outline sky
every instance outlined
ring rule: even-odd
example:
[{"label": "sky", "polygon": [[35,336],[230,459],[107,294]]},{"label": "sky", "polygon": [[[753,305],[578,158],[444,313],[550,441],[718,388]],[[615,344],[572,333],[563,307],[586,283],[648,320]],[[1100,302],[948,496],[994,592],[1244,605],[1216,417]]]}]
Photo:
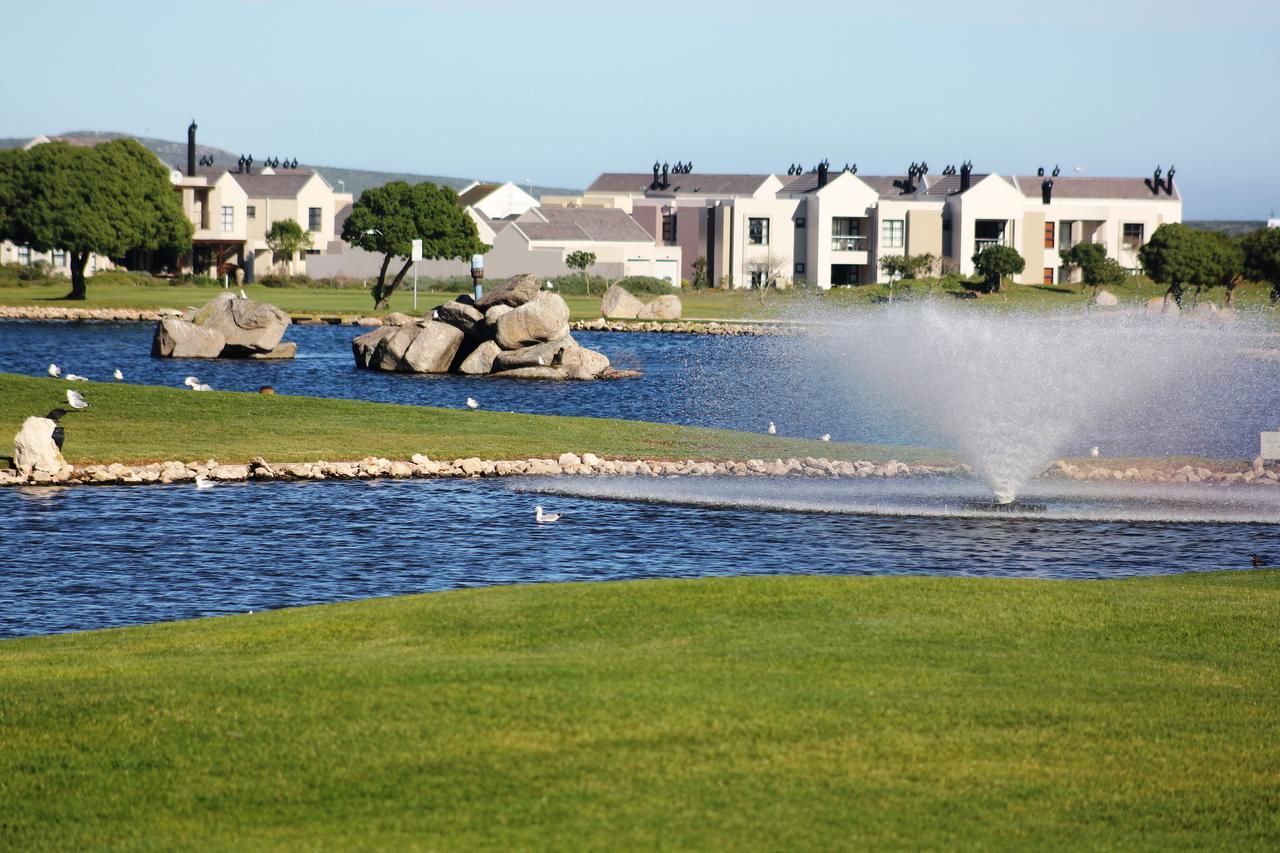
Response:
[{"label": "sky", "polygon": [[296,157],[308,163],[583,188],[601,171],[648,171],[655,159],[692,161],[696,172],[784,173],[792,162],[856,163],[863,174],[900,174],[913,161],[926,160],[934,173],[969,158],[977,171],[1024,175],[1060,164],[1065,174],[1141,175],[1176,164],[1186,219],[1262,219],[1280,207],[1280,95],[1280,4],[1274,0],[1032,1],[895,0],[883,2],[664,0],[630,3],[577,0],[483,0],[475,2],[392,0],[78,3],[48,0],[5,4],[10,92],[0,113],[0,138],[99,129],[181,140],[194,116],[203,143],[263,157]]}]

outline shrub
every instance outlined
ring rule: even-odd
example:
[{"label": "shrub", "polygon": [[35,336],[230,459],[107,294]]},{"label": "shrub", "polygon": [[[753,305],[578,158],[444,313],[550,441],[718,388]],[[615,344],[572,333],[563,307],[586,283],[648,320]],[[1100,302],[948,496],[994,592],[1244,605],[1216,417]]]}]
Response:
[{"label": "shrub", "polygon": [[671,283],[664,279],[647,276],[632,276],[621,279],[618,283],[633,294],[649,294],[660,295],[673,293],[676,289]]}]

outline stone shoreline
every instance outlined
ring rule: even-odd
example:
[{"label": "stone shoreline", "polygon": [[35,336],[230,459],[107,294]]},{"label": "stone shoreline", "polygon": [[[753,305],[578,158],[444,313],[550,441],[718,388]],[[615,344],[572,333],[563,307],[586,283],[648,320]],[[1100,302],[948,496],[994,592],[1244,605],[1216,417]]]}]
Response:
[{"label": "stone shoreline", "polygon": [[[571,331],[648,332],[744,336],[748,335],[765,336],[785,334],[783,326],[760,323],[732,322],[714,320],[658,321],[625,321],[597,318],[592,320],[577,320],[570,323]],[[64,306],[0,306],[0,319],[56,321],[154,322],[160,320],[180,317],[185,313],[177,309],[86,308]],[[378,317],[355,315],[320,315],[309,313],[290,314],[295,324],[308,325],[380,326],[383,322]]]},{"label": "stone shoreline", "polygon": [[[868,461],[836,461],[811,457],[767,460],[762,459],[718,461],[605,459],[591,453],[565,453],[556,458],[484,460],[477,457],[436,461],[418,453],[406,461],[371,456],[357,461],[270,463],[258,456],[250,463],[221,463],[216,460],[193,462],[170,461],[129,467],[120,463],[68,466],[55,473],[37,471],[27,478],[16,471],[0,469],[0,486],[49,485],[121,485],[192,482],[200,475],[217,482],[348,479],[471,478],[518,476],[555,476],[572,475],[665,477],[678,476],[856,478],[935,477],[969,477],[973,471],[968,465],[911,465],[893,460],[879,464]],[[1280,463],[1268,467],[1258,458],[1251,465],[1234,470],[1187,465],[1177,467],[1133,466],[1122,468],[1091,464],[1074,465],[1058,460],[1039,476],[1046,479],[1233,485],[1280,486]]]}]

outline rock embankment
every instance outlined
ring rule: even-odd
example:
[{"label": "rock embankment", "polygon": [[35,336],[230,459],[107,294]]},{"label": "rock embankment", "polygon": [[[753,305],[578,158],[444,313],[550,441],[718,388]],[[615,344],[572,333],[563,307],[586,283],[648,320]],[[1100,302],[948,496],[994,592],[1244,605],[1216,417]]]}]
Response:
[{"label": "rock embankment", "polygon": [[691,321],[669,322],[641,321],[624,321],[610,320],[602,317],[591,320],[574,321],[571,325],[572,331],[643,332],[698,334],[734,336],[777,336],[791,334],[796,330],[781,326],[759,323],[735,323],[719,321]]},{"label": "rock embankment", "polygon": [[1151,483],[1205,484],[1228,485],[1280,485],[1280,462],[1269,465],[1259,456],[1249,466],[1242,468],[1238,466],[1212,468],[1187,464],[1179,466],[1159,466],[1145,460],[1142,464],[1073,464],[1060,460],[1053,463],[1041,476],[1046,478],[1082,481],[1121,481]]},{"label": "rock embankment", "polygon": [[531,275],[521,275],[497,286],[478,300],[464,294],[431,310],[429,318],[418,320],[406,315],[387,314],[381,327],[356,337],[352,343],[354,359],[359,368],[412,373],[458,373],[474,376],[488,375],[505,378],[555,380],[586,380],[621,377],[621,372],[611,370],[607,356],[580,345],[570,334],[569,309],[562,296],[542,290],[541,280]]},{"label": "rock embankment", "polygon": [[182,312],[172,309],[87,308],[78,308],[58,306],[0,306],[0,319],[54,320],[71,321],[115,321],[119,322],[156,321],[168,316],[180,316]]},{"label": "rock embankment", "polygon": [[966,466],[908,465],[900,462],[836,461],[817,458],[731,461],[657,460],[605,459],[591,453],[564,453],[555,458],[484,460],[476,457],[437,461],[416,453],[409,461],[370,457],[355,461],[283,463],[271,463],[259,457],[247,464],[225,464],[212,459],[194,462],[170,461],[137,466],[119,464],[67,466],[56,472],[34,471],[27,475],[0,469],[0,485],[81,484],[115,485],[189,482],[202,475],[213,481],[290,480],[590,475],[605,476],[745,476],[850,478],[964,475],[970,471]]}]

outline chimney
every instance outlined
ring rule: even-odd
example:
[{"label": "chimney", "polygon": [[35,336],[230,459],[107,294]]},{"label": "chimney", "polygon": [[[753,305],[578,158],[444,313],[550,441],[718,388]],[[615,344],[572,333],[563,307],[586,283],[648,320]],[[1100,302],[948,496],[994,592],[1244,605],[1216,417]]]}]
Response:
[{"label": "chimney", "polygon": [[664,161],[662,168],[662,172],[660,188],[666,190],[669,186],[669,164]]},{"label": "chimney", "polygon": [[1042,200],[1045,205],[1051,204],[1052,191],[1054,184],[1054,179],[1051,177],[1046,177],[1042,182]]},{"label": "chimney", "polygon": [[970,188],[971,184],[972,163],[966,160],[960,167],[960,192],[965,192]]},{"label": "chimney", "polygon": [[824,187],[828,181],[829,168],[825,159],[818,164],[818,188]]},{"label": "chimney", "polygon": [[196,175],[196,136],[197,126],[195,120],[193,119],[188,129],[187,164],[187,173],[190,178]]},{"label": "chimney", "polygon": [[1172,164],[1167,173],[1165,183],[1166,191],[1168,195],[1172,195],[1174,188],[1174,180],[1175,168]]}]

